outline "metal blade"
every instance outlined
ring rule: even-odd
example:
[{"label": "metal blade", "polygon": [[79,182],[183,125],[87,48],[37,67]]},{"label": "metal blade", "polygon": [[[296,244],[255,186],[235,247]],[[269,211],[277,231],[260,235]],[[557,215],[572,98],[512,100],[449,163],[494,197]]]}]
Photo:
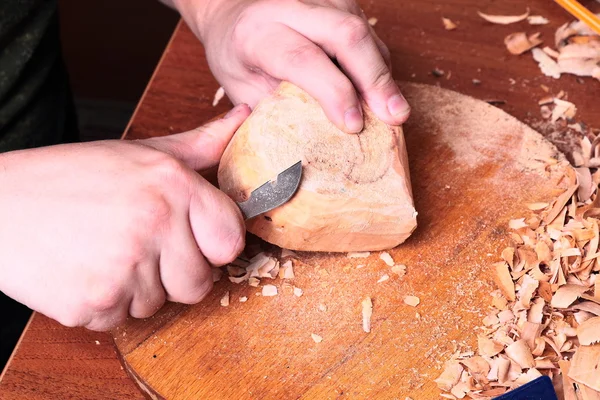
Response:
[{"label": "metal blade", "polygon": [[276,179],[267,182],[252,192],[248,200],[244,202],[237,203],[241,210],[245,219],[249,219],[278,207],[286,203],[294,195],[298,188],[302,174],[302,163],[299,161],[277,175]]}]

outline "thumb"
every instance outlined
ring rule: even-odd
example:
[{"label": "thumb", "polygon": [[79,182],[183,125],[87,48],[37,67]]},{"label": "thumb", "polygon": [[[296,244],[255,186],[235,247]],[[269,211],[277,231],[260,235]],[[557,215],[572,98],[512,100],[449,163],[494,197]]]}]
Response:
[{"label": "thumb", "polygon": [[217,165],[226,147],[236,131],[250,113],[249,107],[244,104],[240,104],[228,112],[223,118],[212,121],[202,126],[190,131],[163,137],[153,138],[144,140],[144,144],[171,155],[185,163],[189,167],[197,171]]}]

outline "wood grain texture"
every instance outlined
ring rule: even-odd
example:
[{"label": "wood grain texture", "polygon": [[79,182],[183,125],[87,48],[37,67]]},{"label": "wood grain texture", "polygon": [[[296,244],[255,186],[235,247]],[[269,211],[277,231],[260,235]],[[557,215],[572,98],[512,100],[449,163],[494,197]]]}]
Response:
[{"label": "wood grain texture", "polygon": [[290,250],[341,252],[391,249],[405,241],[416,227],[416,215],[412,199],[409,169],[404,136],[400,127],[388,125],[377,118],[367,106],[363,105],[365,126],[359,135],[350,135],[340,130],[330,122],[316,100],[295,85],[285,81],[271,96],[263,99],[237,131],[221,158],[218,175],[219,188],[237,202],[246,201],[252,191],[299,160],[302,164],[302,179],[292,199],[283,205],[247,221],[247,230],[270,243]]},{"label": "wood grain texture", "polygon": [[[256,297],[261,289],[219,281],[206,301],[194,306],[176,306],[180,311],[166,310],[167,318],[160,311],[155,317],[126,324],[115,332],[115,340],[128,370],[154,396],[170,400],[193,398],[334,398],[344,395],[354,398],[435,398],[439,392],[433,380],[440,372],[438,363],[453,352],[453,341],[465,340],[470,345],[476,344],[476,335],[470,334],[486,314],[492,288],[490,282],[491,266],[508,242],[506,228],[509,220],[526,214],[526,202],[552,200],[559,180],[564,175],[564,167],[557,166],[546,173],[546,160],[557,155],[556,149],[535,132],[493,106],[450,91],[427,85],[407,84],[402,88],[413,109],[412,118],[404,127],[419,223],[416,231],[405,243],[390,252],[396,262],[408,266],[408,275],[377,284],[383,274],[395,275],[375,252],[367,259],[349,259],[344,255],[329,253],[301,253],[295,269],[294,285],[305,290],[300,299],[284,289],[280,280],[262,282],[277,284],[280,294],[276,297]],[[370,296],[374,303],[371,333],[362,330],[361,301]],[[418,296],[422,302],[416,309],[403,303],[406,295]],[[221,307],[219,300],[228,290],[232,300],[229,307]],[[323,343],[314,343],[311,332],[323,337]],[[237,301],[242,295],[249,298],[244,304]],[[232,376],[239,381],[232,386]]]},{"label": "wood grain texture", "polygon": [[[564,89],[579,108],[578,118],[595,127],[600,127],[600,115],[594,106],[600,84],[588,78],[581,85],[574,76],[565,76],[557,81],[540,75],[536,65],[527,55],[519,57],[509,55],[501,44],[506,35],[518,30],[541,31],[547,43],[552,43],[554,29],[572,18],[548,0],[532,0],[525,3],[519,0],[448,0],[443,2],[431,0],[380,0],[360,2],[367,15],[379,18],[375,29],[391,50],[395,77],[402,80],[434,84],[482,99],[499,99],[507,101],[501,108],[525,123],[534,124],[540,120],[537,100],[544,95],[538,87],[542,83],[549,86],[554,93]],[[35,314],[14,355],[0,379],[0,399],[66,399],[70,398],[103,399],[142,398],[133,383],[119,366],[117,356],[106,343],[108,336],[81,329],[64,328],[39,314]],[[224,100],[214,109],[210,104],[218,85],[209,73],[202,47],[186,27],[179,25],[124,137],[134,139],[164,135],[187,130],[228,109],[230,105]],[[476,10],[492,13],[516,14],[524,11],[525,6],[529,6],[533,14],[542,14],[551,20],[549,25],[534,28],[526,25],[492,26],[476,16]],[[445,31],[440,21],[443,15],[459,23],[459,29],[451,32]],[[450,79],[434,77],[431,72],[434,67],[452,73]],[[596,12],[600,11],[600,6],[591,0],[582,2]],[[419,375],[411,371],[412,385],[419,385]],[[380,343],[370,335],[367,342],[374,348]],[[296,373],[288,378],[289,383],[304,377]],[[362,361],[369,364],[378,362],[374,356]],[[322,383],[314,388],[314,393],[325,390]],[[398,348],[409,348],[411,343],[401,343]],[[474,78],[481,80],[481,86],[471,83]],[[234,336],[232,345],[243,345]],[[467,286],[456,292],[474,290]],[[347,376],[347,380],[368,378]],[[321,343],[333,347],[329,339]],[[345,397],[356,397],[351,390]],[[99,340],[102,346],[96,346],[93,340]],[[174,306],[173,313],[183,311]],[[230,377],[232,382],[237,382],[237,377]],[[407,319],[406,326],[414,323]],[[354,350],[349,348],[349,358]],[[558,139],[568,141],[567,136]]]}]

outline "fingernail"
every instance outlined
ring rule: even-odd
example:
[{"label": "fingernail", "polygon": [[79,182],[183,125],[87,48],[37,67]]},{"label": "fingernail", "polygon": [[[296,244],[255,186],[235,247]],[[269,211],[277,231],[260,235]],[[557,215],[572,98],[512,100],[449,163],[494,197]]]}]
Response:
[{"label": "fingernail", "polygon": [[223,119],[227,119],[233,116],[241,110],[245,105],[246,104],[239,104],[233,108],[228,112],[227,112],[223,118]]},{"label": "fingernail", "polygon": [[408,103],[404,97],[401,94],[397,94],[390,97],[387,104],[388,106],[388,110],[392,116],[397,117],[401,117],[407,115],[410,111],[410,107]]},{"label": "fingernail", "polygon": [[345,112],[344,119],[345,124],[348,131],[352,133],[357,133],[361,131],[363,127],[363,118],[362,114],[358,108],[355,106],[349,109]]}]

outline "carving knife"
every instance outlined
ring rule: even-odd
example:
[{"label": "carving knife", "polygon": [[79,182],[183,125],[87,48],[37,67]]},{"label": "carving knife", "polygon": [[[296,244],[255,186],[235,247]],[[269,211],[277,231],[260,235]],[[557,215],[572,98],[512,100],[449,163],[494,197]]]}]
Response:
[{"label": "carving knife", "polygon": [[297,190],[302,176],[302,163],[299,161],[290,167],[279,173],[275,179],[268,181],[253,191],[247,201],[236,203],[241,210],[245,220],[249,219],[278,207],[290,200]]}]

